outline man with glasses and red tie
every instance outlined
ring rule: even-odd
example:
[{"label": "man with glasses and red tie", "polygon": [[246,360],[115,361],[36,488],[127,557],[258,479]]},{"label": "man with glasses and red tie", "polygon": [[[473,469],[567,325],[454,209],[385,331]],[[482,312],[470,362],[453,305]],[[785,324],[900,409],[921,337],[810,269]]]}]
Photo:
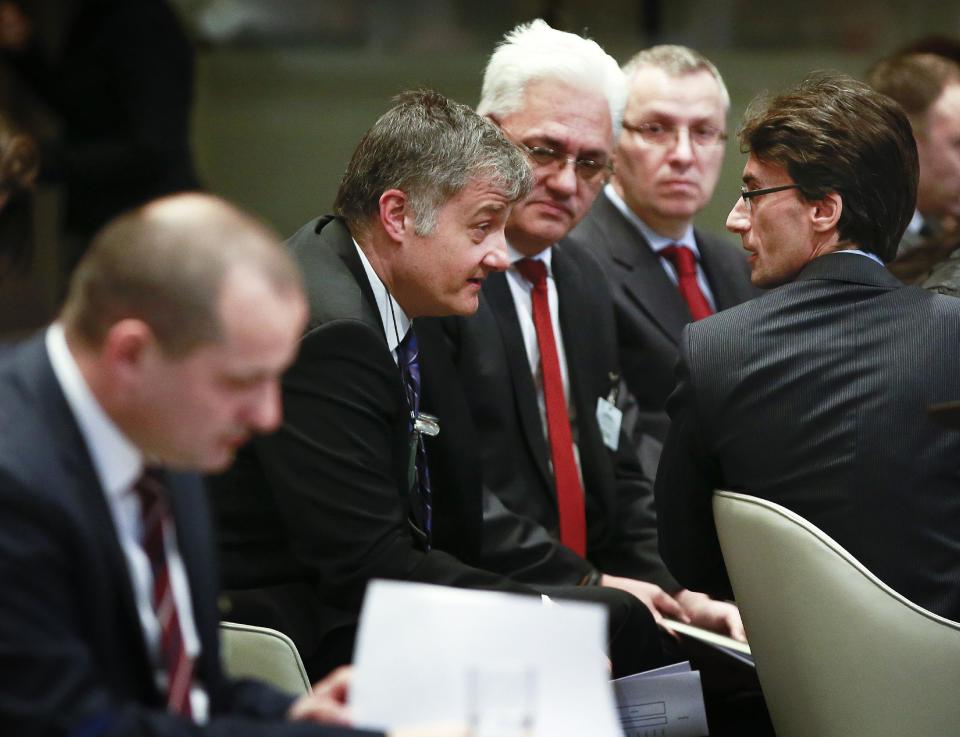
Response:
[{"label": "man with glasses and red tie", "polygon": [[914,213],[918,178],[918,153],[910,122],[901,107],[890,98],[844,75],[820,72],[779,95],[750,106],[739,135],[741,148],[750,153],[743,171],[743,188],[727,220],[727,228],[741,237],[755,285],[768,289],[765,295],[688,326],[682,334],[677,388],[667,404],[671,422],[656,483],[661,553],[679,582],[718,595],[731,595],[713,520],[711,494],[718,488],[741,491],[782,504],[820,527],[882,580],[915,603],[952,620],[960,619],[960,516],[958,470],[960,435],[929,417],[927,406],[960,396],[960,300],[902,284],[885,269]]},{"label": "man with glasses and red tie", "polygon": [[[552,568],[510,571],[511,575],[536,584],[571,583],[621,589],[639,597],[656,620],[668,615],[743,638],[737,607],[679,588],[659,558],[650,480],[643,473],[634,449],[621,430],[616,398],[620,388],[612,299],[594,255],[563,239],[588,211],[610,173],[611,151],[625,96],[624,78],[615,61],[594,42],[535,21],[510,31],[487,64],[479,110],[528,153],[536,179],[532,193],[513,207],[505,229],[510,268],[487,277],[476,316],[444,320],[444,326],[479,435],[483,480],[510,511],[528,520],[567,554],[555,556]],[[485,539],[484,553],[491,568],[504,551]],[[488,514],[484,530],[495,529],[498,521]]]},{"label": "man with glasses and red tie", "polygon": [[751,287],[743,254],[726,240],[694,228],[693,219],[711,200],[724,157],[729,96],[717,68],[698,52],[682,46],[662,45],[639,52],[623,68],[629,86],[622,126],[613,151],[617,170],[581,224],[570,234],[572,239],[598,256],[613,292],[617,316],[617,336],[624,379],[638,402],[639,420],[635,432],[645,469],[653,476],[668,423],[663,407],[675,383],[674,370],[680,333],[686,324],[740,303],[760,293]]}]

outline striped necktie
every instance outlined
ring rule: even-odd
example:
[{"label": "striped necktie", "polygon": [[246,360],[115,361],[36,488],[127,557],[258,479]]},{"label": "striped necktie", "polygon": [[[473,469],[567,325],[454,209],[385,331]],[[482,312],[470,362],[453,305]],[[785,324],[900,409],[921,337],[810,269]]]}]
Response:
[{"label": "striped necktie", "polygon": [[148,467],[133,488],[140,498],[143,529],[142,545],[150,564],[153,577],[152,605],[160,626],[160,656],[167,678],[167,707],[169,711],[186,716],[192,716],[190,697],[194,671],[194,661],[187,654],[171,583],[164,532],[173,522],[169,511],[168,492],[161,470]]}]

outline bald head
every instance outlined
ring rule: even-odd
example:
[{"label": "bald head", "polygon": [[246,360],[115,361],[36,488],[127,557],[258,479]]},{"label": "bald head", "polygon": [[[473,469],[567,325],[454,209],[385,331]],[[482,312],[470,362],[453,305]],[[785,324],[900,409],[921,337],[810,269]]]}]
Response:
[{"label": "bald head", "polygon": [[209,194],[189,193],[162,198],[120,216],[106,225],[95,237],[90,248],[72,277],[62,317],[68,335],[92,348],[98,348],[112,325],[123,319],[136,318],[148,325],[162,348],[171,356],[184,355],[200,344],[222,339],[222,327],[218,308],[219,298],[228,273],[237,268],[249,269],[261,276],[277,292],[301,292],[299,272],[274,233],[258,221],[226,202]]}]

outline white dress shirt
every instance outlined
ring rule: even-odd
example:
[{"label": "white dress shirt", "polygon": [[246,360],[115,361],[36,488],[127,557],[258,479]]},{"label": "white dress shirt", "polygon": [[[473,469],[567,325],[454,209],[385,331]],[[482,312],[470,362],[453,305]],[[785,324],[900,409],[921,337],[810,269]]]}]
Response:
[{"label": "white dress shirt", "polygon": [[[144,466],[143,456],[106,414],[90,390],[68,347],[62,325],[54,322],[45,333],[45,343],[54,373],[81,431],[111,513],[118,538],[126,559],[140,622],[158,689],[165,694],[167,678],[160,654],[160,626],[152,605],[153,576],[149,560],[141,544],[143,534],[140,498],[132,488],[142,474]],[[195,624],[187,575],[178,549],[175,529],[170,523],[163,528],[169,573],[186,652],[191,657],[196,658],[200,651],[200,643]],[[209,705],[207,693],[195,679],[190,695],[193,719],[201,725],[207,721]]]},{"label": "white dress shirt", "polygon": [[659,234],[652,230],[640,217],[636,215],[617,193],[610,182],[604,188],[604,193],[612,203],[641,234],[650,246],[652,251],[658,256],[662,268],[673,283],[678,285],[678,274],[671,260],[661,255],[661,251],[671,245],[675,244],[686,246],[694,253],[696,260],[696,272],[698,284],[711,308],[716,312],[716,303],[701,263],[701,257],[694,233],[693,224],[689,224],[681,238],[674,239]]},{"label": "white dress shirt", "polygon": [[370,284],[381,319],[387,343],[395,362],[398,362],[397,349],[412,324],[412,320],[407,315],[379,277],[355,239],[354,243]]}]

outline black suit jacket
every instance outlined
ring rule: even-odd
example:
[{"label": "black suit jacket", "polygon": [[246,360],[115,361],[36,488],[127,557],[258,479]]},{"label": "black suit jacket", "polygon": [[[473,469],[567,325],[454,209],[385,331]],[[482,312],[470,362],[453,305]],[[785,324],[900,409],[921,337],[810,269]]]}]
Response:
[{"label": "black suit jacket", "polygon": [[57,382],[41,336],[9,352],[0,366],[0,514],[5,522],[0,533],[0,719],[0,733],[21,736],[66,734],[152,736],[223,735],[252,737],[310,735],[318,737],[353,734],[350,730],[279,722],[292,699],[254,681],[230,681],[220,672],[215,568],[206,501],[199,480],[189,475],[167,474],[179,548],[190,584],[194,614],[202,649],[196,671],[210,695],[211,721],[202,729],[167,713],[155,683],[143,638],[126,561],[118,539],[108,505],[80,430]]},{"label": "black suit jacket", "polygon": [[350,659],[352,635],[368,580],[383,578],[532,593],[527,587],[477,567],[481,551],[482,505],[479,476],[465,404],[432,377],[454,371],[432,346],[440,337],[436,329],[416,322],[423,385],[437,386],[422,393],[421,410],[440,417],[441,433],[426,441],[433,493],[433,548],[427,553],[413,537],[407,518],[408,407],[402,391],[400,373],[385,340],[383,328],[364,269],[347,228],[340,219],[324,218],[310,222],[288,241],[303,270],[311,313],[296,361],[283,379],[284,424],[276,434],[259,439],[242,451],[231,473],[210,482],[218,517],[225,588],[259,592],[260,605],[270,610],[241,617],[271,623],[289,634],[309,659],[316,654],[323,659],[317,668],[332,666],[327,638],[337,636],[341,649],[333,660]]},{"label": "black suit jacket", "polygon": [[[670,590],[679,588],[659,559],[650,481],[643,474],[633,448],[622,433],[616,454],[603,444],[596,416],[597,399],[608,397],[612,387],[617,385],[618,365],[611,299],[600,269],[592,255],[568,242],[555,246],[551,262],[559,297],[559,316],[567,360],[572,401],[576,410],[579,454],[585,489],[589,564],[604,572],[652,581]],[[540,569],[522,573],[527,581],[551,574],[553,582],[577,582],[587,564],[558,543],[558,521],[555,486],[549,467],[549,450],[538,408],[535,390],[516,312],[505,273],[488,276],[476,316],[443,320],[451,350],[477,426],[483,460],[484,482],[509,509],[551,535],[555,546],[566,553]]]},{"label": "black suit jacket", "polygon": [[722,594],[730,592],[712,519],[711,496],[715,488],[733,489],[766,498],[790,508],[822,528],[889,585],[917,603],[954,620],[960,618],[960,433],[941,426],[927,415],[927,405],[960,397],[960,301],[903,285],[878,264],[862,256],[839,253],[817,258],[805,267],[796,280],[750,302],[690,325],[683,335],[678,387],[667,405],[672,421],[656,484],[663,558],[680,581],[691,588]]},{"label": "black suit jacket", "polygon": [[[658,257],[638,229],[626,219],[605,194],[601,193],[588,215],[572,233],[570,238],[598,256],[614,296],[620,361],[626,382],[637,401],[641,430],[662,441],[666,435],[668,421],[664,410],[667,398],[675,385],[675,368],[681,331],[692,319],[688,308],[677,287],[665,273]],[[719,312],[761,294],[751,284],[745,255],[724,239],[695,231],[702,266]]]}]

